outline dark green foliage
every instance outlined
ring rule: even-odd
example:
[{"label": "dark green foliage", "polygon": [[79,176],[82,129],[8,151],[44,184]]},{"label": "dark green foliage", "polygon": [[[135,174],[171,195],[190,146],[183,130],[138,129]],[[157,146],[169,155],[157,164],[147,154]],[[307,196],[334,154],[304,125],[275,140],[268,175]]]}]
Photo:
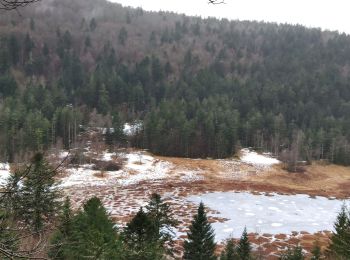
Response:
[{"label": "dark green foliage", "polygon": [[4,97],[13,95],[16,93],[17,85],[17,84],[11,75],[7,74],[3,75],[0,75],[0,93],[1,97]]},{"label": "dark green foliage", "polygon": [[[0,99],[0,154],[2,158],[14,160],[38,149],[44,149],[62,139],[66,148],[74,146],[75,137],[79,134],[76,126],[80,124],[87,125],[94,116],[94,109],[107,117],[117,113],[126,121],[143,120],[144,131],[129,143],[163,155],[222,158],[232,156],[239,146],[250,147],[284,156],[288,169],[297,170],[299,161],[326,160],[337,164],[350,165],[350,137],[349,133],[350,93],[348,86],[350,49],[350,39],[348,35],[297,26],[184,17],[175,15],[144,12],[111,4],[107,1],[61,1],[48,3],[47,15],[43,16],[38,12],[23,10],[29,26],[12,26],[21,24],[21,19],[13,16],[3,17],[4,27],[0,36]],[[24,123],[27,113],[44,121],[41,126],[37,121],[29,129],[30,121]],[[67,106],[73,107],[78,116],[67,122]],[[295,142],[295,133],[303,133],[300,142]],[[30,34],[22,28],[30,28]],[[100,128],[107,123],[102,121]]]},{"label": "dark green foliage", "polygon": [[169,242],[171,241],[173,229],[177,224],[168,204],[164,202],[161,198],[159,194],[154,193],[151,197],[150,201],[148,205],[146,205],[147,215],[150,220],[154,226],[155,234],[155,238],[162,243]]},{"label": "dark green foliage", "polygon": [[64,202],[61,214],[59,216],[59,225],[56,232],[53,235],[50,242],[50,249],[48,253],[49,257],[53,259],[64,259],[65,255],[64,251],[67,246],[68,241],[73,231],[73,214],[71,208],[70,201],[68,197],[66,197],[65,202]]},{"label": "dark green foliage", "polygon": [[322,256],[321,248],[320,247],[318,241],[316,241],[313,248],[311,252],[312,254],[311,260],[320,260]]},{"label": "dark green foliage", "polygon": [[96,29],[97,25],[95,18],[92,18],[90,22],[90,29],[92,32]]},{"label": "dark green foliage", "polygon": [[124,232],[125,242],[127,246],[128,257],[131,259],[164,259],[166,254],[171,254],[172,252],[165,245],[172,246],[172,228],[176,227],[176,222],[173,217],[168,204],[164,202],[158,194],[152,194],[149,204],[146,207],[146,212],[141,208],[132,220],[128,223]]},{"label": "dark green foliage", "polygon": [[33,158],[31,163],[28,167],[21,171],[20,175],[23,180],[23,185],[17,189],[18,195],[13,199],[19,199],[19,201],[14,202],[15,208],[14,207],[15,214],[18,218],[28,224],[35,231],[39,231],[43,228],[44,224],[51,221],[58,207],[58,195],[57,188],[54,187],[54,177],[56,173],[45,160],[42,153],[37,153]]},{"label": "dark green foliage", "polygon": [[232,239],[228,239],[226,243],[225,248],[220,257],[220,260],[234,260],[238,259],[236,247]]},{"label": "dark green foliage", "polygon": [[200,203],[197,213],[194,217],[193,221],[191,223],[190,230],[187,234],[188,238],[184,244],[184,259],[193,260],[206,260],[217,259],[214,253],[216,245],[214,241],[215,235],[210,223],[208,221],[204,208],[204,204]]},{"label": "dark green foliage", "polygon": [[158,240],[156,227],[151,218],[144,212],[142,208],[140,209],[132,220],[128,223],[124,233],[125,240],[128,250],[127,249],[128,259],[142,260],[143,259],[150,260],[154,259],[155,260],[164,258],[165,251],[162,244]]},{"label": "dark green foliage", "polygon": [[246,260],[251,259],[251,248],[250,241],[249,243],[246,227],[244,230],[237,246],[237,254],[240,260]]},{"label": "dark green foliage", "polygon": [[[56,245],[56,250],[52,250],[50,253],[53,258],[56,254],[57,259],[84,259],[88,258],[95,259],[123,259],[122,252],[122,247],[116,230],[113,223],[109,218],[105,209],[98,198],[95,197],[85,202],[83,211],[78,212],[74,217],[70,217],[69,205],[66,204],[64,211],[61,218],[61,223],[58,231],[54,236],[52,243],[54,249]],[[57,248],[57,242],[60,242],[61,246]]]},{"label": "dark green foliage", "polygon": [[348,209],[344,204],[341,209],[334,224],[334,228],[335,230],[332,237],[331,236],[330,252],[340,259],[349,259],[350,257],[350,217]]},{"label": "dark green foliage", "polygon": [[20,46],[18,41],[15,35],[11,35],[8,41],[8,49],[11,62],[13,65],[17,65],[19,61],[20,57]]},{"label": "dark green foliage", "polygon": [[286,253],[285,253],[279,258],[282,260],[304,260],[305,258],[301,247],[298,246],[293,249],[289,248]]},{"label": "dark green foliage", "polygon": [[118,38],[119,43],[124,46],[126,42],[128,35],[128,33],[126,29],[124,28],[126,27],[122,27],[119,33]]}]

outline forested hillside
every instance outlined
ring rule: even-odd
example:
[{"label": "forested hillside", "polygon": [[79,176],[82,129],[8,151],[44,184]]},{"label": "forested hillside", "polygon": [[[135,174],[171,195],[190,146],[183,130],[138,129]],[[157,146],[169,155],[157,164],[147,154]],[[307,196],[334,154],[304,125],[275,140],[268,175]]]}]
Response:
[{"label": "forested hillside", "polygon": [[222,158],[233,155],[238,147],[249,147],[272,152],[289,160],[302,160],[327,159],[333,163],[350,164],[350,84],[350,36],[297,26],[196,18],[169,13],[152,13],[137,9],[124,8],[103,0],[46,0],[15,12],[0,12],[0,153],[2,160],[15,161],[21,160],[31,151],[44,150],[60,142],[67,148],[74,146],[78,134],[85,126],[113,127],[117,130],[110,134],[112,143],[125,143],[120,130],[124,122],[143,121],[143,129],[132,141],[133,145],[148,149],[161,155]]}]

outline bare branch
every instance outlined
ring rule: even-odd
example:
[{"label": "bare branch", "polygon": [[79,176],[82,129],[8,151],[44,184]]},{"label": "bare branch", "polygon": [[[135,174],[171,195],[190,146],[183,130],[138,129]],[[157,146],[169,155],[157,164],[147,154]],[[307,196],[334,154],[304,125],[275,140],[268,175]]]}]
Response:
[{"label": "bare branch", "polygon": [[209,0],[209,2],[207,3],[212,4],[226,4],[225,1],[226,0]]},{"label": "bare branch", "polygon": [[20,7],[23,7],[29,4],[40,1],[41,0],[0,0],[0,10],[14,10]]}]

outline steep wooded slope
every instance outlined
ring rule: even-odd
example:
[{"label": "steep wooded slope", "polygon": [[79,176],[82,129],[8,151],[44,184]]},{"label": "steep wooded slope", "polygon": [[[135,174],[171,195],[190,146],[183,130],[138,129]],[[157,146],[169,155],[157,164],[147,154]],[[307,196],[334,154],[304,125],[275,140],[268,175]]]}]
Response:
[{"label": "steep wooded slope", "polygon": [[[132,142],[159,154],[196,157],[225,157],[233,154],[238,146],[250,146],[280,154],[288,161],[320,159],[328,159],[336,163],[349,164],[350,90],[349,85],[350,39],[347,35],[296,26],[197,18],[169,13],[152,13],[137,9],[130,9],[101,0],[46,0],[24,9],[20,16],[15,13],[1,13],[0,20],[1,49],[0,54],[1,132],[0,137],[2,158],[11,160],[23,156],[29,151],[44,149],[61,139],[65,147],[72,147],[80,130],[78,125],[111,126],[119,130],[123,122],[136,119],[144,120],[144,130]],[[108,141],[112,143],[123,142],[124,137],[115,133]]]}]

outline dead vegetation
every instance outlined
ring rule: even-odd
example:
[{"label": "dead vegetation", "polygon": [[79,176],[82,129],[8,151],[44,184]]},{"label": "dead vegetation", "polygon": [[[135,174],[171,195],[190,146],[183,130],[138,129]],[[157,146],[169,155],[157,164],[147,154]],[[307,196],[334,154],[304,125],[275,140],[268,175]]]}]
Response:
[{"label": "dead vegetation", "polygon": [[256,169],[249,165],[242,163],[234,163],[234,161],[226,160],[187,159],[181,158],[156,157],[162,160],[169,161],[175,165],[174,169],[185,168],[191,171],[201,171],[204,177],[201,183],[207,190],[222,191],[234,190],[243,191],[276,192],[278,193],[289,194],[303,193],[312,196],[325,196],[330,197],[345,198],[350,196],[350,167],[319,163],[315,162],[310,165],[305,165],[302,172],[291,173],[283,169],[283,165],[277,165],[273,167],[265,169]]}]

